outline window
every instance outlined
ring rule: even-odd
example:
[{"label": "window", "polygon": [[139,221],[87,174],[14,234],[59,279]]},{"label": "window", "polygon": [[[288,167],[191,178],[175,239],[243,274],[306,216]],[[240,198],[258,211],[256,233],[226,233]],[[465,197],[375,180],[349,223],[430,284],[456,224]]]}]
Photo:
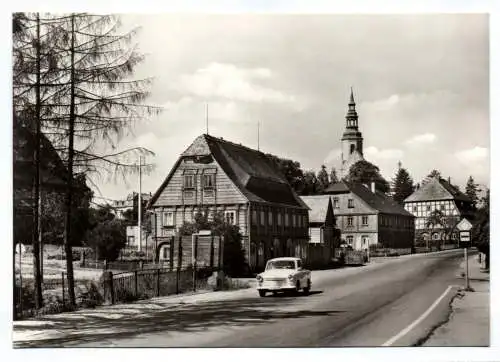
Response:
[{"label": "window", "polygon": [[445,209],[445,205],[440,205],[440,210],[444,211]]},{"label": "window", "polygon": [[430,211],[431,210],[431,206],[429,204],[426,208],[427,211]]},{"label": "window", "polygon": [[184,175],[184,188],[187,189],[193,189],[194,187],[194,175]]},{"label": "window", "polygon": [[289,225],[289,214],[287,213],[285,213],[285,226],[288,227]]},{"label": "window", "polygon": [[278,210],[277,215],[277,222],[278,226],[281,226],[282,224],[282,215]]},{"label": "window", "polygon": [[170,227],[174,226],[174,213],[172,212],[164,212],[163,217],[163,226],[166,227]]},{"label": "window", "polygon": [[292,216],[292,227],[296,227],[297,225],[296,220],[296,216],[294,213]]},{"label": "window", "polygon": [[413,206],[413,211],[416,212],[417,212],[418,209],[417,206]]},{"label": "window", "polygon": [[366,247],[368,243],[369,237],[365,235],[366,236],[362,236],[362,243],[363,247]]},{"label": "window", "polygon": [[128,236],[128,241],[127,239],[128,245],[129,246],[133,246],[134,244],[134,238],[135,240],[134,236]]},{"label": "window", "polygon": [[213,174],[204,174],[203,177],[203,187],[206,188],[213,188],[215,185],[215,175]]},{"label": "window", "polygon": [[347,226],[353,226],[353,217],[348,217],[347,220]]},{"label": "window", "polygon": [[273,213],[274,212],[270,211],[268,213],[268,225],[272,226],[273,224]]},{"label": "window", "polygon": [[348,199],[348,208],[354,208],[354,200],[352,199]]},{"label": "window", "polygon": [[352,246],[353,244],[353,236],[351,235],[349,236],[347,236],[346,240],[348,245]]},{"label": "window", "polygon": [[333,208],[334,208],[338,209],[339,207],[339,200],[338,198],[334,198],[333,201]]},{"label": "window", "polygon": [[257,225],[257,211],[255,210],[253,210],[252,215],[252,223],[253,225]]},{"label": "window", "polygon": [[225,211],[224,214],[224,218],[226,222],[227,223],[231,225],[235,225],[236,223],[236,212],[234,211]]},{"label": "window", "polygon": [[362,216],[362,225],[366,225],[364,226],[368,225],[368,216]]},{"label": "window", "polygon": [[265,211],[261,211],[260,214],[260,225],[263,226],[265,225]]}]

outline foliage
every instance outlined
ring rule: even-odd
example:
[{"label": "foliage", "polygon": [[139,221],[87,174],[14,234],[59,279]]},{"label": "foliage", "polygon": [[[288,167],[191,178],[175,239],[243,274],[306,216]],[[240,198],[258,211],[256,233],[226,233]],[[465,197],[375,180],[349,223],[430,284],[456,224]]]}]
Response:
[{"label": "foliage", "polygon": [[[450,239],[453,231],[458,222],[457,217],[453,216],[449,216],[444,213],[440,210],[434,210],[430,214],[426,220],[425,225],[427,229],[431,229],[435,228],[440,229],[443,231],[444,240]],[[429,233],[429,238],[431,238],[431,233]]]},{"label": "foliage", "polygon": [[267,157],[273,162],[285,177],[294,190],[298,193],[301,193],[304,187],[304,174],[300,166],[299,162],[288,159],[283,159],[271,154],[266,154]]},{"label": "foliage", "polygon": [[384,179],[380,173],[379,168],[375,165],[365,160],[360,160],[351,166],[349,173],[346,178],[348,182],[355,183],[369,184],[375,181],[376,189],[384,193],[388,193],[390,190],[390,186],[388,182]]},{"label": "foliage", "polygon": [[487,190],[486,195],[482,201],[482,206],[478,209],[476,213],[475,218],[471,232],[471,236],[472,240],[476,245],[479,251],[486,255],[486,265],[489,269],[490,249],[490,192],[491,191]]},{"label": "foliage", "polygon": [[182,225],[179,231],[181,235],[190,235],[201,230],[210,230],[214,235],[224,237],[224,252],[223,259],[224,271],[227,275],[234,276],[243,275],[245,272],[246,262],[242,245],[242,236],[237,226],[227,223],[222,212],[213,213],[210,217],[208,209],[196,213],[194,217],[194,222],[187,222]]},{"label": "foliage", "polygon": [[402,204],[405,199],[413,193],[414,189],[413,180],[405,168],[400,168],[397,172],[393,181],[393,198],[397,203]]},{"label": "foliage", "polygon": [[475,183],[473,177],[469,176],[466,186],[465,190],[465,194],[472,200],[473,206],[475,209],[477,206],[477,204],[479,200],[478,195],[479,190],[480,192],[479,185]]},{"label": "foliage", "polygon": [[105,207],[97,209],[92,209],[91,216],[91,228],[86,235],[86,244],[92,248],[98,260],[114,261],[118,258],[120,251],[126,244],[126,224],[121,220],[115,219],[110,207]]},{"label": "foliage", "polygon": [[328,174],[326,170],[326,166],[324,165],[322,165],[320,171],[319,171],[317,176],[318,186],[318,193],[321,193],[328,187],[329,183],[329,178]]},{"label": "foliage", "polygon": [[314,171],[306,171],[304,174],[304,188],[302,192],[302,195],[314,195],[318,194],[318,183],[319,183],[315,174]]},{"label": "foliage", "polygon": [[338,177],[337,176],[336,170],[333,166],[330,173],[330,183],[338,183],[339,181]]}]

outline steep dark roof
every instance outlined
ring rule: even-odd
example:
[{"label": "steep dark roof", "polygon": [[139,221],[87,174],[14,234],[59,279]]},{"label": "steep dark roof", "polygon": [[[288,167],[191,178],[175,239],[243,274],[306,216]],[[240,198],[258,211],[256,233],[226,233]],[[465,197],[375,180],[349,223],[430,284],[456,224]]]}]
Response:
[{"label": "steep dark roof", "polygon": [[377,210],[382,213],[409,216],[414,216],[403,208],[404,207],[395,202],[393,199],[386,195],[382,192],[378,190],[374,193],[366,186],[362,184],[349,184],[349,189],[371,207]]},{"label": "steep dark roof", "polygon": [[403,201],[408,202],[429,201],[440,200],[457,200],[466,202],[470,203],[472,201],[467,196],[458,190],[445,180],[440,178],[435,177],[430,180],[424,185],[409,196]]},{"label": "steep dark roof", "polygon": [[335,183],[329,185],[323,192],[325,194],[333,194],[346,193],[350,192],[349,186],[346,182],[342,181]]},{"label": "steep dark roof", "polygon": [[[33,162],[33,155],[35,147],[35,135],[29,128],[14,119],[13,126],[13,183],[14,188],[32,188],[32,180],[35,170]],[[41,184],[42,188],[54,190],[59,190],[65,187],[67,176],[67,169],[52,144],[42,132],[40,143],[40,170]]]},{"label": "steep dark roof", "polygon": [[200,135],[181,156],[164,182],[150,200],[148,207],[154,204],[171,177],[183,157],[200,157],[212,155],[219,165],[247,199],[252,202],[279,204],[301,208],[307,208],[306,204],[296,194],[274,162],[262,152],[225,140],[208,135]]}]

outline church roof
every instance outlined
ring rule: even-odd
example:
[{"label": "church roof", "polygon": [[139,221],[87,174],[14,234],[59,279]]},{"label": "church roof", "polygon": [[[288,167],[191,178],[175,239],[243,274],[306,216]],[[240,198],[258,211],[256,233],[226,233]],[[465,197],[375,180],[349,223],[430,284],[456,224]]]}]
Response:
[{"label": "church roof", "polygon": [[458,200],[467,202],[471,202],[470,198],[457,189],[453,186],[447,181],[441,178],[433,177],[431,180],[417,190],[412,194],[405,199],[404,202],[432,201],[439,200]]},{"label": "church roof", "polygon": [[306,204],[301,200],[289,184],[286,178],[271,159],[262,152],[219,138],[204,134],[198,137],[181,156],[164,182],[150,200],[149,206],[154,204],[182,158],[189,157],[195,157],[212,156],[245,197],[252,202],[278,204],[300,208],[307,208]]}]

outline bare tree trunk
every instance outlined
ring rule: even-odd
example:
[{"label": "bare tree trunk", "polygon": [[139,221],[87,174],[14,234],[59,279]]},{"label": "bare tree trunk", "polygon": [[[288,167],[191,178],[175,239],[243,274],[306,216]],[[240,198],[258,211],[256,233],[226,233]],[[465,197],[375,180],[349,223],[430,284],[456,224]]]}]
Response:
[{"label": "bare tree trunk", "polygon": [[72,250],[71,242],[72,238],[71,224],[72,216],[73,177],[74,142],[75,114],[75,70],[74,55],[75,33],[75,20],[74,15],[71,18],[71,86],[71,91],[68,140],[68,174],[66,196],[66,210],[65,237],[65,246],[67,273],[68,288],[69,302],[71,306],[76,306],[76,300],[74,286],[74,280]]},{"label": "bare tree trunk", "polygon": [[35,111],[36,115],[34,120],[36,129],[35,134],[34,167],[35,165],[35,173],[33,183],[33,225],[32,234],[33,256],[34,285],[35,293],[35,308],[38,309],[42,307],[42,293],[40,271],[39,237],[39,227],[40,223],[39,206],[40,202],[39,198],[40,194],[40,149],[41,127],[40,80],[41,67],[40,64],[40,22],[39,15],[37,12],[36,30],[37,34],[36,41],[36,83],[35,87],[36,95]]}]

